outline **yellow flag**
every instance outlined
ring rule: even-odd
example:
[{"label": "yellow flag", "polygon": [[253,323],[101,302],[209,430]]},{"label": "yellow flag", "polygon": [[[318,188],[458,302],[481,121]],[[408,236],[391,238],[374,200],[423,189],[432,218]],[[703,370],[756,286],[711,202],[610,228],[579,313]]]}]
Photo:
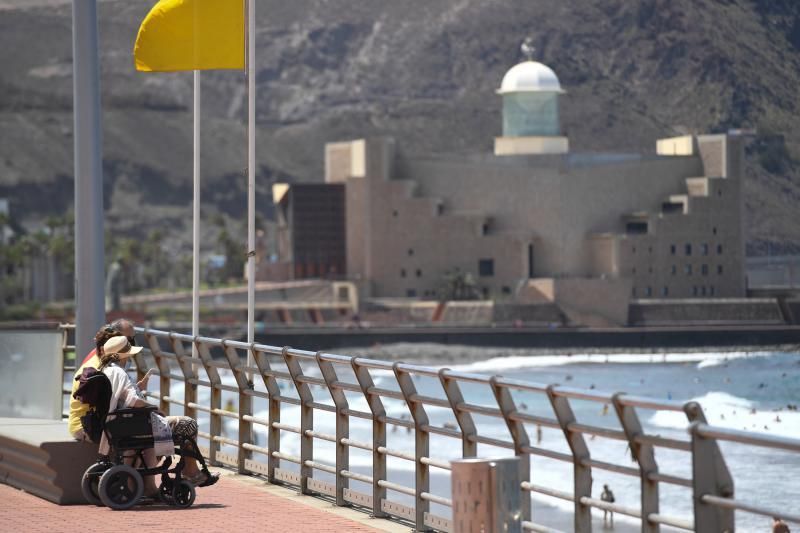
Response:
[{"label": "yellow flag", "polygon": [[244,0],[160,0],[150,11],[140,26],[134,48],[135,68],[140,71],[173,71],[219,69],[244,69],[245,53]]}]

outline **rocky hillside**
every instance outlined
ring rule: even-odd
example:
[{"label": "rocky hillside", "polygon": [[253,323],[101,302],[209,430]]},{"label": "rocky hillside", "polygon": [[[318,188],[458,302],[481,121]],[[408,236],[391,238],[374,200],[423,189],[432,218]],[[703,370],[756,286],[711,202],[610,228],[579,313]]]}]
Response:
[{"label": "rocky hillside", "polygon": [[[800,251],[800,170],[800,133],[797,88],[800,84],[800,1],[787,0],[405,0],[401,2],[367,2],[352,0],[259,0],[257,25],[258,147],[260,207],[270,217],[270,187],[273,180],[321,180],[324,142],[378,134],[395,135],[402,149],[411,153],[489,151],[500,128],[500,100],[494,93],[504,72],[519,59],[518,47],[523,36],[534,37],[538,59],[554,68],[568,93],[561,109],[573,150],[653,151],[656,138],[684,132],[724,131],[736,127],[756,128],[759,134],[748,146],[748,180],[746,186],[750,253],[764,253],[769,242],[774,250]],[[154,0],[108,0],[99,2],[104,120],[105,175],[109,226],[132,236],[153,225],[182,230],[174,239],[188,245],[191,189],[191,74],[137,74],[130,55],[137,28]],[[48,213],[69,210],[72,200],[71,3],[58,0],[0,0],[0,196],[11,199],[12,214],[31,225]],[[242,218],[245,206],[245,81],[242,72],[203,73],[203,212]]]}]

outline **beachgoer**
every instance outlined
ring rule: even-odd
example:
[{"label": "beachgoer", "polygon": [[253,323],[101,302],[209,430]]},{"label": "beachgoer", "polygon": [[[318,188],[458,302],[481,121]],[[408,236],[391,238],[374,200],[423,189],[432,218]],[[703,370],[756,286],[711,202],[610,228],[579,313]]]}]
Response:
[{"label": "beachgoer", "polygon": [[[608,503],[615,503],[615,498],[613,493],[607,484],[603,484],[603,491],[601,494],[601,500]],[[613,530],[613,511],[603,510],[603,517],[604,525],[608,524],[606,519],[610,517],[610,526]]]},{"label": "beachgoer", "polygon": [[[115,336],[125,336],[135,346],[135,334],[133,322],[123,318],[101,327],[97,332],[94,338],[96,347],[86,355],[74,376],[76,378],[81,375],[85,368],[99,368],[103,345],[106,341]],[[83,430],[80,419],[89,411],[89,406],[74,398],[74,394],[81,383],[73,378],[70,400],[70,408],[68,422],[68,431],[78,441],[89,441]],[[138,384],[141,389],[146,388],[148,377],[146,377]]]},{"label": "beachgoer", "polygon": [[777,517],[773,517],[772,533],[790,533],[790,530],[788,526],[784,521]]}]

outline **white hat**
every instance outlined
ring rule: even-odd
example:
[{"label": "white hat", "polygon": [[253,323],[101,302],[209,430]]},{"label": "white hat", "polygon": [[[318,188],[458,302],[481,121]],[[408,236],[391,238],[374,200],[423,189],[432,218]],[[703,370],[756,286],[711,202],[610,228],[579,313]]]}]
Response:
[{"label": "white hat", "polygon": [[122,358],[131,356],[141,351],[143,347],[137,346],[131,346],[129,340],[124,336],[115,336],[106,341],[102,348],[105,355],[117,354]]}]

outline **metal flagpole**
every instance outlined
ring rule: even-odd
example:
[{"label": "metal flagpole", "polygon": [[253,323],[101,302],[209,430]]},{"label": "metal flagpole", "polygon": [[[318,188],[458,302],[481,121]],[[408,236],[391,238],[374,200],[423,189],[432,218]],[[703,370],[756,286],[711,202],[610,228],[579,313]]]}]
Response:
[{"label": "metal flagpole", "polygon": [[[194,76],[193,129],[193,269],[192,292],[192,336],[199,336],[199,293],[200,271],[200,155],[200,125],[201,103],[201,74],[200,70],[194,70]],[[194,357],[198,356],[196,347],[193,342],[192,353]]]},{"label": "metal flagpole", "polygon": [[[247,57],[248,109],[248,243],[247,265],[248,295],[247,310],[248,314],[247,329],[247,339],[248,343],[254,342],[255,275],[255,185],[255,80],[254,72],[255,54],[255,0],[248,0]],[[252,354],[248,351],[248,367],[254,364]]]},{"label": "metal flagpole", "polygon": [[104,224],[103,213],[102,144],[98,47],[98,26],[95,0],[73,0],[73,59],[74,113],[75,243],[75,330],[76,361],[80,361],[94,346],[92,340],[94,333],[104,322]]}]

